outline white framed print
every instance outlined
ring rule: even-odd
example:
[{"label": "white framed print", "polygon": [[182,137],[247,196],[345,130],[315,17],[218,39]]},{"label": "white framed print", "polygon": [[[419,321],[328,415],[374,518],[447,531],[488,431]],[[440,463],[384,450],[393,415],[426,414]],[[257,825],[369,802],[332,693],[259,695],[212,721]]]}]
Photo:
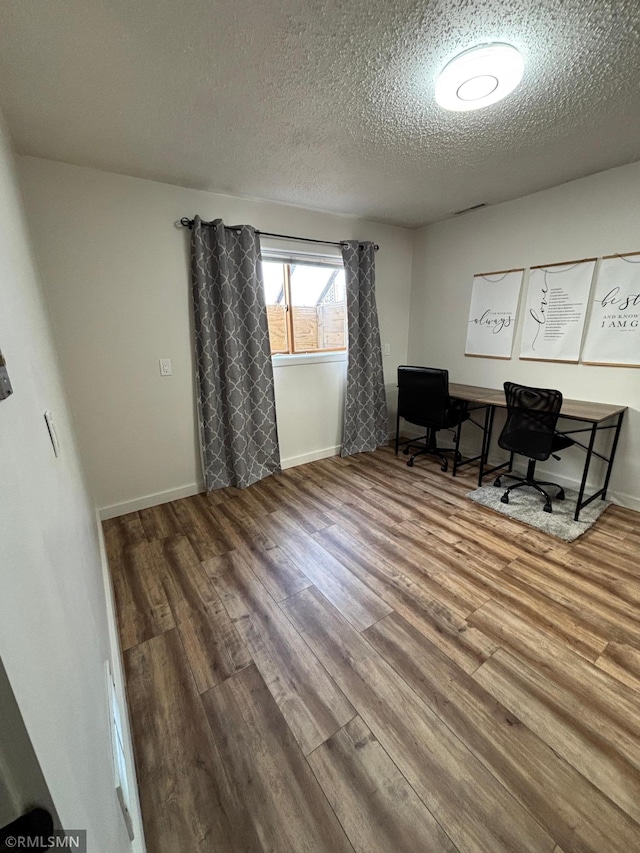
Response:
[{"label": "white framed print", "polygon": [[465,355],[510,359],[512,354],[514,335],[523,274],[523,269],[474,275],[469,315]]},{"label": "white framed print", "polygon": [[520,359],[553,361],[578,362],[583,336],[594,272],[596,264],[595,259],[566,263],[550,266],[530,268],[520,354]]},{"label": "white framed print", "polygon": [[582,357],[583,363],[616,366],[640,366],[640,257],[637,253],[633,255],[606,257],[600,263],[591,299],[590,314]]}]

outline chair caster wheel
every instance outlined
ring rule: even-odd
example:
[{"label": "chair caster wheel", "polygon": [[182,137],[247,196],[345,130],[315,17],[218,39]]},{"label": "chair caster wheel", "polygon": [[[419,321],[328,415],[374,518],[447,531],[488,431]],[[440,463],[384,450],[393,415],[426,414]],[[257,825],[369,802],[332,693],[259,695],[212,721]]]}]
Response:
[{"label": "chair caster wheel", "polygon": [[409,453],[410,452],[408,447],[403,450],[403,455],[408,455]]},{"label": "chair caster wheel", "polygon": [[500,499],[502,503],[507,504],[509,503],[509,498],[508,494],[504,494]]},{"label": "chair caster wheel", "polygon": [[445,462],[441,467],[441,471],[443,472],[447,472],[448,470],[448,463]]},{"label": "chair caster wheel", "polygon": [[494,486],[499,487],[501,486],[501,477],[498,477],[494,482]]},{"label": "chair caster wheel", "polygon": [[414,461],[413,459],[409,459],[407,462],[407,466],[409,467],[413,467],[414,465]]},{"label": "chair caster wheel", "polygon": [[550,504],[545,504],[544,508],[543,508],[545,512],[551,513],[552,511],[552,505]]},{"label": "chair caster wheel", "polygon": [[561,489],[559,493],[556,496],[556,500],[564,500],[565,498],[565,494],[564,490]]}]

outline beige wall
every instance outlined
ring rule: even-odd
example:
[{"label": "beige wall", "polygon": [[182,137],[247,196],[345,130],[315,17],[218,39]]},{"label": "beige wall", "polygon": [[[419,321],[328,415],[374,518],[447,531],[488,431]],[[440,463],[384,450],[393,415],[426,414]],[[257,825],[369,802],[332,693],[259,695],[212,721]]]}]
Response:
[{"label": "beige wall", "polygon": [[[223,196],[27,157],[20,159],[19,170],[31,227],[44,279],[46,297],[78,433],[82,456],[96,503],[110,514],[194,491],[201,482],[194,405],[187,231],[173,225],[182,216],[198,213],[208,219],[222,217],[227,223],[246,222],[264,230],[330,239],[372,239],[381,245],[377,258],[377,290],[382,339],[392,349],[385,361],[385,376],[392,409],[395,401],[395,368],[406,360],[411,276],[412,233],[405,229],[281,205]],[[293,365],[276,368],[276,398],[282,461],[286,465],[305,461],[339,449],[343,401],[344,361]],[[160,357],[172,358],[173,377],[161,378],[157,365]],[[289,248],[313,250],[317,247],[292,244]]]},{"label": "beige wall", "polygon": [[[504,380],[560,389],[566,397],[629,405],[611,483],[611,496],[622,503],[640,509],[640,369],[519,361],[521,321],[516,331],[514,357],[509,361],[464,357],[472,277],[474,273],[543,264],[640,249],[640,164],[632,164],[418,230],[415,235],[409,357],[412,363],[448,367],[451,380],[500,388]],[[584,456],[575,447],[563,454],[562,463],[549,462],[545,467],[557,478],[573,481],[580,475]]]},{"label": "beige wall", "polygon": [[[0,404],[0,654],[18,706],[63,827],[88,829],[89,850],[99,853],[123,853],[131,849],[114,790],[104,664],[111,655],[104,588],[95,517],[80,470],[73,433],[22,217],[21,202],[14,185],[13,166],[3,130],[0,126],[0,346],[7,362],[14,394]],[[51,409],[60,439],[61,455],[55,458],[42,413]]]},{"label": "beige wall", "polygon": [[[640,249],[637,227],[640,191],[640,165],[627,166],[412,232],[390,226],[280,205],[223,196],[28,157],[20,158],[19,169],[54,330],[89,481],[97,505],[110,515],[193,492],[201,487],[194,403],[187,232],[173,225],[182,215],[222,216],[228,223],[248,222],[264,230],[306,234],[323,239],[366,238],[379,242],[377,292],[383,343],[390,343],[391,355],[383,360],[393,426],[397,364],[408,361],[447,366],[453,380],[498,386],[506,379],[560,388],[566,396],[622,403],[630,407],[612,483],[612,495],[621,502],[640,506],[640,448],[637,437],[640,402],[640,371],[632,369],[524,362],[517,358],[521,333],[518,327],[512,361],[464,358],[470,288],[473,272],[521,266]],[[302,359],[274,369],[281,454],[285,467],[339,451],[346,365],[340,357],[320,364]],[[583,464],[580,451],[572,449],[551,469],[560,480],[574,482]],[[158,358],[172,358],[173,377],[160,377]],[[292,243],[291,249],[313,249]]]}]

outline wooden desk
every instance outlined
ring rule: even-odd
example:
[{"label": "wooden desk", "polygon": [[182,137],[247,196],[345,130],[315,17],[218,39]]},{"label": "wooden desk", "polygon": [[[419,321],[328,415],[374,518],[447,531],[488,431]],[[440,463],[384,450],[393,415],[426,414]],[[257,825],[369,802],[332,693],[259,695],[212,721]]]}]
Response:
[{"label": "wooden desk", "polygon": [[479,402],[481,398],[493,397],[497,394],[502,393],[495,389],[477,386],[455,383],[449,383],[449,393],[451,397],[469,402]]},{"label": "wooden desk", "polygon": [[452,472],[454,477],[458,469],[478,461],[482,473],[486,464],[488,453],[488,441],[490,437],[493,414],[492,401],[498,397],[500,393],[498,390],[487,387],[455,383],[449,383],[449,394],[453,398],[467,403],[470,413],[484,409],[485,413],[484,423],[479,423],[470,417],[469,422],[481,429],[483,434],[481,450],[479,454],[459,462],[459,448],[461,432],[461,425],[456,431],[455,451]]},{"label": "wooden desk", "polygon": [[[585,463],[578,496],[574,519],[578,521],[580,511],[599,496],[603,501],[606,496],[626,406],[568,399],[564,399],[560,414],[560,419],[584,423],[586,426],[576,429],[563,429],[558,431],[565,435],[571,435],[574,444],[586,450]],[[455,456],[452,473],[454,477],[459,468],[476,461],[480,462],[478,485],[482,486],[483,478],[507,467],[511,472],[513,461],[513,452],[508,461],[499,465],[486,468],[491,441],[495,410],[507,408],[504,390],[454,383],[450,383],[449,389],[451,397],[467,402],[475,409],[485,409],[484,426],[470,420],[484,431],[480,455],[459,463]],[[588,497],[584,498],[589,470],[593,455],[599,458],[607,464],[603,487]],[[608,457],[594,449],[597,433],[606,430],[614,430],[614,437],[610,453]],[[574,436],[580,433],[588,433],[588,443],[584,444]],[[455,447],[459,444],[459,429]]]},{"label": "wooden desk", "polygon": [[[628,407],[608,404],[568,399],[563,399],[562,407],[560,413],[560,418],[576,420],[592,423],[600,423],[626,411]],[[506,400],[504,391],[486,389],[482,387],[477,387],[478,395],[472,396],[473,386],[461,385],[460,388],[464,389],[465,396],[458,399],[471,400],[492,405],[498,408],[506,408]],[[459,397],[450,390],[451,396]],[[451,383],[450,388],[459,387]]]}]

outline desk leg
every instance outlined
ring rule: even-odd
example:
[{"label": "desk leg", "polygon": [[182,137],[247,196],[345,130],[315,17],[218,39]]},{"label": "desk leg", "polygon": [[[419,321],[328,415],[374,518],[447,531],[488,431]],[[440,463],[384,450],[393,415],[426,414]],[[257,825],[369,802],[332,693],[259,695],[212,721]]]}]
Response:
[{"label": "desk leg", "polygon": [[462,426],[462,422],[458,424],[456,432],[456,438],[454,448],[454,454],[452,470],[452,476],[455,477],[457,472],[459,455],[459,449],[461,434]]},{"label": "desk leg", "polygon": [[581,484],[578,496],[574,520],[578,521],[582,502],[584,495],[595,439],[597,431],[597,423],[592,423],[590,438],[587,451]]},{"label": "desk leg", "polygon": [[601,497],[602,501],[606,499],[606,495],[612,471],[613,463],[621,430],[624,413],[624,410],[618,415],[618,419],[615,430],[614,437],[606,473],[603,490]]},{"label": "desk leg", "polygon": [[491,439],[491,435],[493,422],[494,410],[493,406],[487,405],[485,412],[485,420],[482,445],[478,483],[478,487],[482,486],[482,483],[484,475],[484,469],[488,460],[488,455]]}]

